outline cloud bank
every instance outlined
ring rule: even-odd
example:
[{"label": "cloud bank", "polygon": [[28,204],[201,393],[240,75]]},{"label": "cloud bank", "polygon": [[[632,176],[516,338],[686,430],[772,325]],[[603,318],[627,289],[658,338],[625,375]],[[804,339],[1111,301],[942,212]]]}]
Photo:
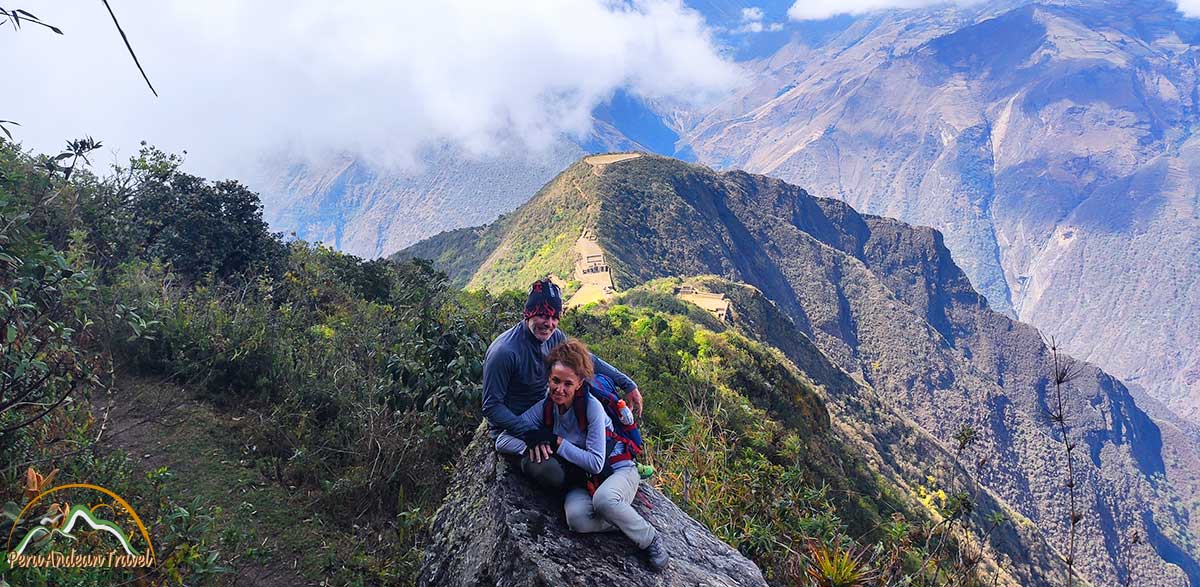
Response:
[{"label": "cloud bank", "polygon": [[689,102],[715,98],[739,83],[738,67],[721,57],[701,16],[674,0],[636,0],[627,4],[601,0],[533,0],[517,3],[457,0],[430,2],[333,3],[312,1],[144,0],[113,5],[160,98],[151,96],[100,3],[57,3],[46,6],[22,6],[65,31],[62,37],[34,27],[0,32],[9,91],[0,107],[0,118],[21,122],[14,133],[27,147],[48,152],[65,141],[88,133],[115,148],[117,159],[132,155],[141,139],[174,151],[188,149],[189,167],[214,177],[238,173],[237,165],[283,149],[316,157],[336,153],[354,153],[382,165],[409,165],[422,147],[449,143],[475,155],[546,147],[566,133],[578,136],[589,130],[591,110],[619,88],[649,99]]},{"label": "cloud bank", "polygon": [[[943,4],[956,4],[963,5],[976,3],[984,0],[796,0],[787,12],[790,20],[820,20],[840,15],[856,15],[891,9],[906,9],[921,8]],[[1187,17],[1200,18],[1200,0],[1174,0],[1180,13]],[[743,20],[746,19],[747,10],[743,10]]]},{"label": "cloud bank", "polygon": [[788,9],[788,17],[792,20],[820,20],[839,15],[857,15],[877,11],[891,9],[911,9],[951,3],[966,4],[981,0],[798,0]]},{"label": "cloud bank", "polygon": [[1178,9],[1184,16],[1192,18],[1200,18],[1200,0],[1177,0]]}]

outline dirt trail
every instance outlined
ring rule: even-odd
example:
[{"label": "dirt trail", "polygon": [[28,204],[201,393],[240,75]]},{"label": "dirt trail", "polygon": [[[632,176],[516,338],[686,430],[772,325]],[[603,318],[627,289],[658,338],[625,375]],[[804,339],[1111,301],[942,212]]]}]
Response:
[{"label": "dirt trail", "polygon": [[190,504],[197,496],[205,506],[218,506],[223,510],[218,522],[222,528],[235,522],[252,534],[254,551],[270,553],[268,557],[251,558],[243,553],[221,553],[235,571],[219,577],[218,583],[233,586],[298,587],[320,583],[303,578],[299,570],[305,553],[283,540],[290,534],[298,538],[309,532],[282,514],[291,511],[287,491],[262,479],[262,474],[248,466],[238,439],[245,438],[249,418],[222,414],[208,404],[194,400],[188,391],[176,384],[152,378],[125,377],[110,401],[97,401],[96,420],[105,427],[98,448],[105,453],[122,450],[127,454],[138,478],[161,467],[167,467],[173,476],[164,483],[165,492],[179,504]]}]

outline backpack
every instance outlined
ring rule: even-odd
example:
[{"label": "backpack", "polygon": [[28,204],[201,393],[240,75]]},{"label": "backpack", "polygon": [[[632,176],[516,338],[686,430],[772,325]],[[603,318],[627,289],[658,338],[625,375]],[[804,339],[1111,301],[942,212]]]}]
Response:
[{"label": "backpack", "polygon": [[[590,394],[598,400],[613,424],[613,430],[606,430],[606,452],[607,458],[604,467],[598,475],[591,475],[587,482],[588,491],[591,495],[602,481],[612,473],[612,465],[619,462],[635,459],[643,450],[643,441],[636,419],[631,425],[626,425],[621,422],[617,406],[619,398],[615,390],[615,385],[608,376],[597,374],[587,382]],[[586,435],[588,423],[586,395],[577,393],[572,406],[582,432]],[[553,403],[546,400],[543,407],[543,424],[548,427],[553,427]],[[619,454],[612,455],[616,442],[624,443],[625,450]]]}]

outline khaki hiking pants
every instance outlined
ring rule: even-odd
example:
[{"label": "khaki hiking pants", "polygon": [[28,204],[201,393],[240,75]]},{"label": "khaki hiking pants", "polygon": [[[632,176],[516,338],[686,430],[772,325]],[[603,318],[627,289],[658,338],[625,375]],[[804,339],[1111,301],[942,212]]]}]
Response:
[{"label": "khaki hiking pants", "polygon": [[603,532],[619,529],[639,547],[643,549],[649,546],[656,536],[656,529],[631,507],[641,481],[635,465],[615,470],[599,487],[592,497],[584,488],[571,489],[565,496],[565,510],[567,522],[571,530],[580,533]]}]

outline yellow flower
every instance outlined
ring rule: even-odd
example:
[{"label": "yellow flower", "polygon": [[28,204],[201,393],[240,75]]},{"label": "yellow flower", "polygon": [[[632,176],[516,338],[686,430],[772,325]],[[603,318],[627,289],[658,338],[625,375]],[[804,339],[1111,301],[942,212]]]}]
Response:
[{"label": "yellow flower", "polygon": [[332,339],[336,333],[334,329],[330,326],[321,324],[322,325],[315,325],[310,328],[310,333],[317,336],[327,339]]}]

